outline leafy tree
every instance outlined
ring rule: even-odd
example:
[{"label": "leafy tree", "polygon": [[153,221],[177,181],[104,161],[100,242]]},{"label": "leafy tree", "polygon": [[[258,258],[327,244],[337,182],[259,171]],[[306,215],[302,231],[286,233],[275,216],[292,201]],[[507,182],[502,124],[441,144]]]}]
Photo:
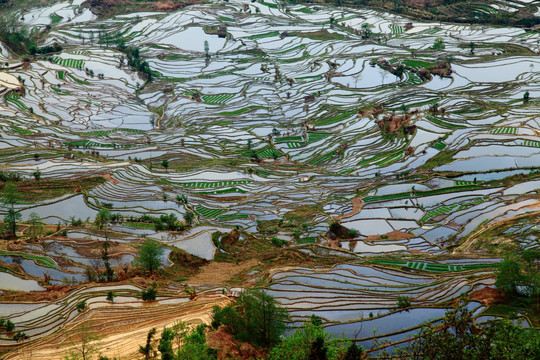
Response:
[{"label": "leafy tree", "polygon": [[233,335],[241,341],[246,341],[259,346],[268,347],[279,342],[281,336],[286,328],[285,322],[288,318],[287,310],[280,306],[274,298],[261,290],[245,290],[240,295],[236,303],[227,305],[224,308],[214,307],[212,326],[216,328],[222,324],[227,325]]},{"label": "leafy tree", "polygon": [[369,38],[372,34],[372,33],[371,29],[372,25],[368,23],[363,23],[361,26],[361,30],[362,38]]},{"label": "leafy tree", "polygon": [[146,239],[143,243],[139,250],[138,256],[133,260],[133,264],[143,270],[151,274],[158,270],[161,263],[160,257],[163,253],[163,249],[161,245],[158,241],[150,239]]},{"label": "leafy tree", "polygon": [[114,291],[109,291],[107,295],[107,298],[106,299],[112,303],[114,302],[114,299],[117,295],[112,292]]},{"label": "leafy tree", "polygon": [[16,238],[16,225],[17,221],[20,221],[22,217],[20,213],[14,209],[14,204],[20,200],[20,195],[17,186],[10,182],[4,186],[4,188],[1,200],[4,205],[8,208],[8,212],[4,218],[4,222],[7,227],[9,233],[8,237],[12,238]]},{"label": "leafy tree", "polygon": [[305,323],[292,334],[284,339],[276,346],[270,350],[268,360],[280,360],[284,359],[291,360],[309,360],[314,359],[313,356],[319,356],[318,359],[338,360],[342,360],[350,347],[350,341],[343,338],[336,338],[325,332],[320,318],[312,315],[311,320]]},{"label": "leafy tree", "polygon": [[34,241],[42,234],[44,226],[43,225],[40,220],[40,218],[38,214],[34,212],[33,212],[29,215],[29,219],[28,222],[30,226],[29,225],[28,233],[29,233],[32,240]]},{"label": "leafy tree", "polygon": [[518,287],[521,283],[522,279],[522,267],[516,259],[514,255],[510,254],[505,257],[505,258],[500,264],[495,274],[496,278],[495,286],[506,294],[509,295],[513,295],[517,294]]},{"label": "leafy tree", "polygon": [[72,342],[72,348],[69,355],[64,358],[67,360],[74,360],[78,359],[87,360],[93,359],[95,355],[99,354],[99,348],[97,342],[99,338],[95,332],[90,329],[89,325],[83,323],[75,328],[72,332],[68,335],[70,339],[80,339],[79,343]]},{"label": "leafy tree", "polygon": [[398,296],[398,298],[397,307],[400,309],[405,309],[410,307],[411,305],[411,298],[406,296]]},{"label": "leafy tree", "polygon": [[141,292],[141,296],[143,301],[153,301],[156,299],[157,291],[155,288],[155,284],[152,284],[148,289],[144,290]]},{"label": "leafy tree", "polygon": [[434,41],[434,43],[432,47],[432,49],[437,50],[444,50],[445,48],[444,41],[442,37],[437,37]]},{"label": "leafy tree", "polygon": [[102,244],[102,248],[101,253],[102,254],[101,259],[103,260],[105,267],[105,273],[106,281],[109,282],[114,280],[114,271],[111,266],[110,263],[109,259],[109,254],[108,250],[111,244],[107,241]]},{"label": "leafy tree", "polygon": [[483,327],[476,325],[473,320],[473,314],[466,309],[452,310],[447,313],[441,325],[435,327],[427,326],[422,329],[419,335],[407,349],[408,354],[407,359],[460,360],[464,359],[479,360],[487,360],[496,359],[501,360],[532,359],[540,353],[540,335],[537,329],[528,329],[513,325],[509,320],[496,320]]},{"label": "leafy tree", "polygon": [[175,358],[173,348],[173,340],[175,336],[174,331],[170,328],[164,328],[159,342],[158,349],[161,353],[161,360],[174,360]]},{"label": "leafy tree", "polygon": [[157,356],[156,351],[153,346],[153,339],[155,335],[156,331],[156,328],[152,328],[149,332],[148,331],[146,343],[144,347],[143,346],[139,346],[139,353],[143,355],[144,356],[144,360],[148,360],[153,359]]},{"label": "leafy tree", "polygon": [[189,210],[184,213],[183,218],[187,225],[190,226],[192,225],[195,217],[192,211]]},{"label": "leafy tree", "polygon": [[107,223],[111,220],[112,215],[110,211],[106,209],[102,209],[96,214],[95,223],[99,229],[106,229],[106,228]]},{"label": "leafy tree", "polygon": [[167,170],[169,166],[169,163],[167,159],[164,159],[161,164],[163,167],[164,168]]}]

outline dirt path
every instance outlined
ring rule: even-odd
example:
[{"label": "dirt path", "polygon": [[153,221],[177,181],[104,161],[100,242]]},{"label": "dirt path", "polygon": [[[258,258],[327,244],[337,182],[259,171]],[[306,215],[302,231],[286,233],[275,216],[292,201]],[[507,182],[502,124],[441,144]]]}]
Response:
[{"label": "dirt path", "polygon": [[214,305],[224,306],[231,301],[224,296],[217,295],[212,297],[203,298],[179,304],[154,306],[144,306],[140,308],[113,308],[107,307],[89,310],[80,320],[65,329],[56,332],[46,337],[22,345],[14,351],[9,353],[0,359],[21,360],[62,360],[72,349],[81,347],[81,324],[87,326],[89,332],[97,334],[101,340],[93,342],[101,354],[110,358],[128,360],[141,358],[138,353],[139,345],[144,345],[149,330],[155,327],[157,331],[156,338],[160,337],[161,332],[165,326],[170,326],[179,320],[193,324],[205,323],[209,324],[211,320],[211,310]]},{"label": "dirt path", "polygon": [[187,282],[191,284],[224,284],[235,275],[240,273],[255,266],[260,262],[256,259],[251,259],[249,260],[238,264],[230,263],[226,263],[212,262],[202,267],[200,272],[196,275],[188,280]]},{"label": "dirt path", "polygon": [[351,202],[353,207],[353,208],[349,213],[335,217],[336,220],[341,221],[342,219],[351,217],[359,213],[363,207],[364,203],[362,201],[363,198],[359,197],[354,197]]}]

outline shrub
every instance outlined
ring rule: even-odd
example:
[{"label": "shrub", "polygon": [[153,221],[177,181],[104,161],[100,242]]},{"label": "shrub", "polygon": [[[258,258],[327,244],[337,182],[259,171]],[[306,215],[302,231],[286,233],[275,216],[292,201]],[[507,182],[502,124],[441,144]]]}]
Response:
[{"label": "shrub", "polygon": [[153,301],[156,299],[157,291],[155,288],[155,284],[152,284],[149,288],[141,291],[141,297],[143,301]]}]

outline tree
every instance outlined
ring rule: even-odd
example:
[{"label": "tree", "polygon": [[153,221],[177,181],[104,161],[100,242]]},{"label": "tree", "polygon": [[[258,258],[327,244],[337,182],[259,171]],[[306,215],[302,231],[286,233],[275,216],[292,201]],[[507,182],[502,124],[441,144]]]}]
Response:
[{"label": "tree", "polygon": [[371,29],[372,25],[368,23],[363,23],[361,26],[361,30],[362,38],[365,38],[363,39],[369,38],[372,34],[372,33]]},{"label": "tree", "polygon": [[528,103],[530,96],[529,92],[527,91],[526,91],[523,96],[523,101],[524,103]]},{"label": "tree", "polygon": [[474,55],[475,46],[474,42],[471,41],[469,44],[470,50],[470,54],[473,55]]},{"label": "tree", "polygon": [[505,257],[505,258],[500,264],[496,272],[495,271],[496,279],[495,286],[502,291],[507,295],[511,296],[517,294],[518,285],[521,284],[522,278],[522,273],[521,275],[522,268],[516,259],[514,255],[510,254]]},{"label": "tree", "polygon": [[4,188],[1,200],[3,204],[9,207],[8,212],[4,218],[4,222],[7,227],[9,233],[8,237],[12,238],[16,238],[16,224],[22,217],[20,213],[14,209],[14,204],[20,200],[20,195],[17,186],[10,182],[4,186]]},{"label": "tree", "polygon": [[161,353],[161,360],[174,360],[173,344],[173,340],[175,336],[174,331],[170,328],[164,328],[159,342],[158,349]]},{"label": "tree", "polygon": [[[90,326],[85,323],[83,323],[72,330],[70,334],[68,334],[69,338],[73,341],[69,356],[66,356],[66,359],[73,360],[77,359],[88,360],[92,359],[95,355],[99,354],[99,349],[97,341],[100,339],[90,328]],[[80,343],[74,343],[75,339],[79,339]]]},{"label": "tree", "polygon": [[29,216],[28,222],[30,226],[29,225],[28,232],[32,240],[35,241],[42,234],[44,226],[43,225],[40,220],[40,218],[38,214],[34,212],[32,212]]},{"label": "tree", "polygon": [[208,40],[207,42],[205,39],[204,44],[205,57],[208,59],[210,58],[209,51],[209,45]]},{"label": "tree", "polygon": [[445,48],[444,41],[442,37],[437,37],[434,41],[434,43],[432,47],[432,49],[437,50],[444,50]]},{"label": "tree", "polygon": [[279,305],[275,299],[262,290],[245,290],[240,295],[235,304],[230,304],[222,308],[214,307],[212,326],[217,327],[222,324],[227,325],[233,335],[241,341],[246,341],[259,346],[268,347],[279,342],[281,336],[286,328],[285,322],[288,318],[287,310]]},{"label": "tree", "polygon": [[143,355],[144,356],[144,360],[148,360],[153,359],[155,358],[157,354],[152,344],[153,344],[153,336],[154,338],[156,332],[156,328],[152,328],[149,332],[148,331],[146,343],[144,347],[143,346],[139,346],[139,353]]},{"label": "tree", "polygon": [[324,331],[323,325],[321,319],[316,316],[312,315],[311,319],[305,323],[292,334],[283,339],[279,344],[270,350],[268,360],[280,360],[284,359],[295,360],[307,360],[316,359],[312,356],[319,356],[318,359],[341,360],[349,350],[351,342],[344,338],[336,338]]},{"label": "tree", "polygon": [[111,244],[107,241],[102,244],[102,248],[101,255],[102,253],[101,259],[103,260],[105,268],[105,273],[106,281],[109,282],[114,280],[114,271],[111,266],[110,263],[109,258],[109,254],[108,250]]},{"label": "tree", "polygon": [[32,174],[34,177],[36,181],[39,181],[41,178],[41,172],[39,169],[35,171]]},{"label": "tree", "polygon": [[167,159],[164,159],[161,164],[166,170],[168,169],[169,165],[169,163]]},{"label": "tree", "polygon": [[142,270],[152,274],[158,269],[161,264],[160,256],[163,254],[163,249],[161,245],[158,241],[150,239],[146,239],[140,248],[138,256],[133,260],[133,264],[137,267],[141,268]]},{"label": "tree", "polygon": [[109,291],[107,295],[107,298],[106,299],[112,303],[114,302],[114,298],[118,295],[115,294],[111,291]]},{"label": "tree", "polygon": [[110,221],[111,217],[112,216],[110,211],[106,209],[101,209],[97,214],[94,222],[98,227],[100,229],[104,229],[104,227],[106,231],[106,226],[109,221]]},{"label": "tree", "polygon": [[418,336],[407,349],[407,359],[425,359],[458,360],[465,359],[484,360],[496,359],[501,360],[524,359],[532,359],[540,353],[540,335],[537,329],[528,329],[513,325],[509,320],[493,320],[486,326],[476,325],[473,320],[473,314],[463,307],[462,309],[450,311],[446,314],[442,324],[437,326],[428,325],[421,330]]},{"label": "tree", "polygon": [[183,218],[187,225],[190,226],[193,224],[194,219],[194,215],[192,211],[189,210],[184,213]]}]

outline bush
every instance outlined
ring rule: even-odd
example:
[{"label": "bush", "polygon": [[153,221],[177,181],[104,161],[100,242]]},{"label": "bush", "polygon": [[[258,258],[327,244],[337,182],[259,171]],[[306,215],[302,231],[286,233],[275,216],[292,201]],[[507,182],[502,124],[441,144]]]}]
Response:
[{"label": "bush", "polygon": [[76,308],[77,309],[79,313],[84,311],[87,307],[87,305],[86,300],[81,300],[81,301],[77,303]]},{"label": "bush", "polygon": [[411,298],[406,296],[398,296],[398,299],[397,306],[399,309],[403,309],[411,307]]},{"label": "bush", "polygon": [[153,301],[156,299],[157,291],[155,288],[155,284],[152,284],[149,288],[141,291],[141,297],[143,301]]}]

